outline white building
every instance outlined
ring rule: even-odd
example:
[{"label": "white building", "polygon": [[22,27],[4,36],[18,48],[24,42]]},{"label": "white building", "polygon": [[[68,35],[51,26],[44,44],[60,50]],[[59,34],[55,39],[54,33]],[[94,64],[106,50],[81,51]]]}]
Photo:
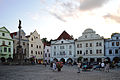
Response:
[{"label": "white building", "polygon": [[32,34],[31,32],[29,36],[25,36],[28,38],[29,42],[29,58],[34,57],[35,57],[36,61],[39,61],[39,64],[42,60],[43,62],[43,51],[44,47],[43,49],[44,46],[40,38],[40,36],[37,32],[36,29]]},{"label": "white building", "polygon": [[78,40],[75,41],[76,52],[76,56],[78,56],[75,58],[81,57],[79,56],[83,57],[83,61],[94,62],[96,62],[97,60],[97,62],[105,60],[104,59],[104,38],[97,34],[96,33],[94,30],[90,29],[86,29],[82,34],[83,35],[79,37]]},{"label": "white building", "polygon": [[74,41],[72,37],[65,31],[63,31],[63,33],[55,40],[51,41],[51,60],[62,61],[63,61],[63,63],[67,62],[67,63],[75,61],[74,60],[74,54],[75,56],[74,52],[75,48],[74,50]]},{"label": "white building", "polygon": [[[28,55],[29,51],[29,41],[27,37],[26,39],[26,35],[24,31],[22,29],[20,32],[21,37],[20,41],[21,41],[20,45],[22,46],[22,51],[23,49],[22,53],[24,58],[22,59],[25,59],[29,57],[29,53]],[[19,32],[20,31],[11,33],[11,37],[13,38],[13,52],[14,56],[12,57],[17,58],[17,47],[19,44]]]},{"label": "white building", "polygon": [[51,46],[49,45],[45,45],[44,52],[44,60],[48,63],[50,63],[51,51]]}]

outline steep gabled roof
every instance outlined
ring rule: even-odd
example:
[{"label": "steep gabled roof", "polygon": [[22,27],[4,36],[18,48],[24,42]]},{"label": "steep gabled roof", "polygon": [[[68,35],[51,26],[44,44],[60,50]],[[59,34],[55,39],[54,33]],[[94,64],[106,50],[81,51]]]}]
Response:
[{"label": "steep gabled roof", "polygon": [[61,32],[63,33],[55,40],[59,40],[64,39],[64,40],[68,39],[69,40],[73,40],[72,36],[71,36],[65,31]]}]

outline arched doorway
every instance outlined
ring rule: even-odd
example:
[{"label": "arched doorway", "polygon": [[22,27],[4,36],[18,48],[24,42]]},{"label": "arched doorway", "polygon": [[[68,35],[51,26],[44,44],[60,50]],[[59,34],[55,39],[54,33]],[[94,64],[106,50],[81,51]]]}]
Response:
[{"label": "arched doorway", "polygon": [[5,58],[3,57],[1,57],[1,61],[2,63],[5,62]]},{"label": "arched doorway", "polygon": [[59,60],[63,62],[63,64],[65,64],[65,60],[66,59],[62,58]]},{"label": "arched doorway", "polygon": [[53,61],[58,62],[58,59],[56,58],[54,58]]},{"label": "arched doorway", "polygon": [[83,60],[84,62],[88,62],[88,58],[84,58]]},{"label": "arched doorway", "polygon": [[68,62],[69,64],[74,62],[73,61],[71,58],[68,58],[67,60],[67,64]]},{"label": "arched doorway", "polygon": [[94,58],[90,58],[90,62],[92,63],[96,60]]},{"label": "arched doorway", "polygon": [[114,57],[113,60],[115,63],[118,63],[120,59],[119,57]]},{"label": "arched doorway", "polygon": [[97,62],[102,62],[102,58],[97,58]]},{"label": "arched doorway", "polygon": [[106,62],[111,62],[110,58],[108,57],[104,58],[108,61]]}]

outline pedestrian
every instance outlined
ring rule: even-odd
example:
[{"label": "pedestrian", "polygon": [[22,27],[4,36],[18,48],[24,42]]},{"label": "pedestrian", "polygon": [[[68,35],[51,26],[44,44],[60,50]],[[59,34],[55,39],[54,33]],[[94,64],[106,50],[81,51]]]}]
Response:
[{"label": "pedestrian", "polygon": [[78,73],[80,73],[81,62],[78,62],[77,64],[78,70],[77,74]]},{"label": "pedestrian", "polygon": [[110,64],[108,62],[105,67],[105,71],[108,72],[109,72],[110,66]]},{"label": "pedestrian", "polygon": [[57,63],[53,62],[53,71],[57,70],[56,69],[56,64]]},{"label": "pedestrian", "polygon": [[105,65],[103,61],[101,64],[102,71],[104,71],[104,69]]}]

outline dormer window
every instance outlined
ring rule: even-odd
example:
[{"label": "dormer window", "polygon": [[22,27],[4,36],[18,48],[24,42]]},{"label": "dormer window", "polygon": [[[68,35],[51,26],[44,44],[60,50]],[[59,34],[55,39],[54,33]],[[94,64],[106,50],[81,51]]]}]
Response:
[{"label": "dormer window", "polygon": [[63,41],[60,42],[63,43]]},{"label": "dormer window", "polygon": [[116,39],[119,39],[119,37],[116,37]]},{"label": "dormer window", "polygon": [[31,41],[33,41],[33,38],[31,38]]}]

